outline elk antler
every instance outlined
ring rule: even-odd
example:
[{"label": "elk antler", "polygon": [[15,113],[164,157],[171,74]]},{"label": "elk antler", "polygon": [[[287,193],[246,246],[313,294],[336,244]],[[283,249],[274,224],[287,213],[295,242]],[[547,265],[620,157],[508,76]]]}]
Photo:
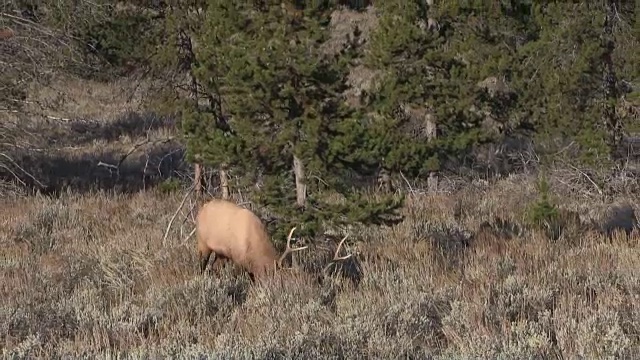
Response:
[{"label": "elk antler", "polygon": [[352,256],[354,254],[349,254],[345,256],[341,257],[338,257],[339,252],[345,240],[348,238],[349,234],[347,234],[339,243],[335,252],[334,255],[333,261],[344,260]]},{"label": "elk antler", "polygon": [[290,242],[291,242],[292,235],[296,228],[297,227],[293,227],[290,231],[288,235],[287,241],[286,248],[282,255],[281,256],[278,261],[278,265],[282,268],[282,262],[286,257],[289,254],[293,252],[303,250],[309,247],[307,246],[295,248],[291,248]]},{"label": "elk antler", "polygon": [[334,254],[334,256],[330,263],[325,266],[323,270],[323,272],[327,272],[326,271],[334,262],[347,259],[351,257],[354,254],[350,254],[343,256],[339,257],[338,255],[343,244],[348,237],[349,235],[348,233],[339,243]]}]

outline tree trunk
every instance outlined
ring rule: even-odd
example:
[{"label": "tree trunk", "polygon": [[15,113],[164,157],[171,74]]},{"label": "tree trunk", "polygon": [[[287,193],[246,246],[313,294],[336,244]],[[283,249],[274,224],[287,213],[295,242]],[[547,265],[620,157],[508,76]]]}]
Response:
[{"label": "tree trunk", "polygon": [[230,198],[230,194],[228,176],[227,172],[224,166],[220,168],[219,172],[220,184],[222,192],[222,199],[227,200],[231,199]]},{"label": "tree trunk", "polygon": [[197,163],[195,163],[194,180],[194,189],[196,196],[196,202],[200,199],[202,191],[202,168],[201,164]]},{"label": "tree trunk", "polygon": [[383,167],[380,171],[378,175],[378,188],[382,191],[386,193],[388,193],[392,192],[392,188],[390,172],[385,168]]},{"label": "tree trunk", "polygon": [[302,162],[298,157],[294,155],[293,162],[293,167],[295,176],[296,192],[296,203],[298,207],[304,207],[306,204],[306,182],[304,166]]},{"label": "tree trunk", "polygon": [[[427,128],[427,137],[429,142],[434,141],[437,137],[437,128],[433,118],[433,114],[427,114],[426,122]],[[428,179],[428,190],[431,194],[437,192],[438,186],[438,177],[436,171],[430,171]]]},{"label": "tree trunk", "polygon": [[[435,140],[437,136],[437,130],[436,125],[433,119],[433,115],[428,113],[426,116],[427,136],[429,143]],[[430,15],[434,13],[433,5],[434,7],[434,0],[426,0],[427,7],[427,26],[429,30],[434,31],[438,29],[438,24],[436,20]],[[427,183],[429,193],[437,193],[438,185],[438,177],[435,171],[429,172]]]},{"label": "tree trunk", "polygon": [[[427,29],[430,30],[437,30],[439,26],[437,22],[434,18],[429,15],[427,17]],[[429,14],[433,13],[432,9],[433,5],[433,0],[426,0],[426,4],[428,5],[427,12]]]},{"label": "tree trunk", "polygon": [[615,43],[613,31],[616,16],[615,1],[608,0],[605,6],[606,17],[603,29],[603,39],[602,46],[604,50],[602,58],[603,72],[602,86],[604,95],[604,106],[602,116],[602,121],[608,133],[608,142],[610,154],[610,159],[614,162],[618,160],[617,149],[623,138],[623,129],[616,113],[616,109],[615,105],[618,99],[617,80],[612,56],[615,48]]}]

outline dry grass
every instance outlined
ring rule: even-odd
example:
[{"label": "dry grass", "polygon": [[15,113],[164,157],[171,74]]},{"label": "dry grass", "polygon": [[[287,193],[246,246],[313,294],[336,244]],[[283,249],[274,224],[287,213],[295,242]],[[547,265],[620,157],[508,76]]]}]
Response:
[{"label": "dry grass", "polygon": [[[7,201],[0,210],[0,324],[3,340],[0,344],[4,358],[73,356],[138,358],[147,355],[154,357],[265,358],[533,358],[629,358],[640,351],[640,272],[639,240],[620,237],[608,241],[596,234],[584,233],[581,239],[550,241],[536,232],[510,238],[484,234],[468,247],[465,233],[476,230],[481,222],[497,215],[518,222],[524,204],[533,200],[532,186],[506,181],[487,191],[468,190],[453,196],[423,196],[410,199],[405,210],[406,221],[392,229],[362,229],[347,246],[354,254],[361,280],[357,283],[340,276],[319,282],[315,270],[332,254],[330,249],[302,252],[298,259],[306,270],[286,271],[268,283],[251,285],[247,275],[228,263],[218,266],[214,274],[198,275],[193,240],[180,244],[193,225],[188,221],[172,230],[169,244],[162,245],[163,230],[182,196],[150,192],[112,197],[104,194],[67,195],[58,199],[39,197]],[[467,210],[457,223],[452,212],[459,197]]]},{"label": "dry grass", "polygon": [[151,113],[124,112],[108,119],[81,119],[65,121],[37,117],[5,122],[0,130],[6,141],[0,147],[0,153],[9,156],[0,158],[0,196],[20,192],[15,185],[24,184],[34,186],[47,193],[63,191],[71,187],[75,192],[102,189],[116,189],[126,192],[136,191],[161,182],[185,170],[188,166],[184,161],[184,147],[177,137],[175,119],[157,116]]},{"label": "dry grass", "polygon": [[86,119],[106,121],[116,118],[125,111],[139,111],[149,85],[148,82],[125,78],[120,80],[108,82],[101,82],[82,79],[71,76],[55,76],[46,87],[39,85],[29,90],[28,105],[26,110],[33,114],[65,119]]},{"label": "dry grass", "polygon": [[[53,171],[52,182],[67,180],[75,191],[56,197],[3,198],[0,217],[0,349],[4,358],[112,357],[127,358],[410,358],[629,358],[640,352],[640,249],[637,237],[607,240],[598,234],[573,230],[554,242],[537,232],[480,232],[471,240],[483,222],[498,217],[519,224],[523,222],[525,205],[535,200],[536,192],[531,178],[510,178],[481,190],[470,186],[453,195],[409,197],[404,222],[393,228],[364,228],[353,232],[346,247],[356,256],[333,278],[323,278],[318,272],[333,254],[333,248],[321,246],[295,255],[300,269],[284,271],[268,283],[252,285],[247,275],[231,264],[220,264],[207,276],[199,276],[193,238],[182,244],[193,224],[177,221],[166,244],[162,243],[165,228],[183,195],[148,191],[125,195],[109,195],[105,192],[80,192],[78,183],[104,183],[102,189],[114,189],[107,169],[97,167],[98,161],[114,162],[140,140],[171,136],[170,124],[120,117],[124,109],[135,109],[140,100],[133,83],[96,84],[61,78],[51,87],[33,91],[31,101],[55,106],[47,116],[89,119],[85,122],[68,121],[44,123],[26,129],[37,136],[28,147],[34,173],[44,180]],[[336,13],[333,49],[340,45],[355,23],[362,27],[365,39],[376,21],[371,9],[361,14]],[[564,208],[576,210],[587,219],[605,212],[605,205],[568,197],[561,199]],[[132,184],[147,169],[145,157],[152,150],[142,149],[131,156],[129,174],[121,183]],[[351,76],[355,88],[367,87],[374,74],[360,67]],[[464,207],[459,221],[453,218],[458,200]],[[175,149],[156,149],[160,160]]]}]

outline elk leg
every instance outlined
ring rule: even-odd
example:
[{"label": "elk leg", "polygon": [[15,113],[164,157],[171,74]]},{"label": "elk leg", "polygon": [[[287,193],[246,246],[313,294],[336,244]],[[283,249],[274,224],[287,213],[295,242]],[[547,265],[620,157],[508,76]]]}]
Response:
[{"label": "elk leg", "polygon": [[[199,251],[199,257],[200,271],[203,275],[206,268],[210,258],[212,251],[207,249],[203,251]],[[214,255],[214,263],[216,257]]]}]

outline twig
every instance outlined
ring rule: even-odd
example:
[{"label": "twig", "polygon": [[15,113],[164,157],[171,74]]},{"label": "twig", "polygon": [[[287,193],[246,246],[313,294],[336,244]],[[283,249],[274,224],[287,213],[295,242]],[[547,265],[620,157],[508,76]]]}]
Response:
[{"label": "twig", "polygon": [[409,188],[410,193],[415,196],[415,193],[411,185],[408,180],[401,171],[399,172],[402,178],[405,182]]},{"label": "twig", "polygon": [[165,245],[166,240],[168,236],[168,234],[173,223],[178,214],[184,205],[187,199],[192,192],[193,192],[194,188],[195,187],[191,186],[183,198],[178,208],[175,212],[170,220],[165,232],[162,242],[163,246]]},{"label": "twig", "polygon": [[164,144],[173,140],[175,138],[171,137],[166,138],[152,141],[148,139],[139,143],[135,144],[125,155],[123,155],[119,161],[117,166],[120,167],[123,162],[132,154],[139,148],[148,144],[154,145],[159,144]]},{"label": "twig", "polygon": [[[188,213],[190,216],[193,223],[195,223],[195,215],[194,217],[193,211],[197,204],[197,202],[192,202],[192,199],[189,199],[190,205],[189,211]],[[189,217],[187,216],[185,220],[186,221]]]},{"label": "twig", "polygon": [[182,245],[184,245],[195,232],[196,230],[195,226],[194,228],[189,234],[186,238],[184,238],[181,244]]},{"label": "twig", "polygon": [[587,190],[581,189],[577,186],[573,186],[565,181],[561,179],[556,179],[557,181],[566,186],[569,190],[570,191],[573,189],[577,189],[577,191],[581,193],[587,197],[587,198],[592,197],[593,197],[593,194]]},{"label": "twig", "polygon": [[69,118],[56,117],[54,116],[48,115],[44,115],[47,119],[59,121],[68,122],[72,122],[73,120]]},{"label": "twig", "polygon": [[314,178],[323,183],[324,185],[329,186],[329,184],[321,178],[320,177],[315,175],[311,175],[310,177]]},{"label": "twig", "polygon": [[[182,228],[188,220],[191,220],[189,216],[188,217],[189,213],[188,212],[186,217],[185,215],[180,225],[181,227]],[[195,223],[194,221],[191,222]]]},{"label": "twig", "polygon": [[3,168],[13,175],[13,176],[22,186],[26,186],[26,183],[20,179],[20,177],[8,167],[5,165],[0,163],[0,168]]},{"label": "twig", "polygon": [[42,188],[43,188],[47,187],[38,180],[30,173],[20,166],[9,156],[4,153],[0,153],[0,155],[8,160],[15,166]]},{"label": "twig", "polygon": [[173,150],[163,156],[158,163],[157,168],[157,172],[162,175],[162,170],[161,168],[164,161],[168,158],[172,156],[176,153],[185,150],[181,148],[179,148],[174,150]]},{"label": "twig", "polygon": [[146,160],[142,173],[142,177],[143,189],[146,190],[146,175],[150,159],[148,152],[146,155]]},{"label": "twig", "polygon": [[603,193],[599,186],[584,172],[573,165],[571,164],[567,164],[571,167],[578,172],[588,180],[595,188],[599,194],[600,196],[601,194],[602,197]]},{"label": "twig", "polygon": [[128,152],[121,157],[117,164],[110,164],[100,161],[97,166],[103,166],[115,169],[119,169],[123,162],[140,147],[150,144],[152,145],[161,144],[165,144],[175,139],[173,137],[170,137],[162,139],[154,140],[147,139],[134,145]]},{"label": "twig", "polygon": [[110,175],[113,174],[112,170],[114,170],[116,171],[117,179],[119,179],[120,178],[119,167],[115,165],[102,162],[103,161],[99,161],[97,165],[99,167],[104,167],[109,169]]}]

